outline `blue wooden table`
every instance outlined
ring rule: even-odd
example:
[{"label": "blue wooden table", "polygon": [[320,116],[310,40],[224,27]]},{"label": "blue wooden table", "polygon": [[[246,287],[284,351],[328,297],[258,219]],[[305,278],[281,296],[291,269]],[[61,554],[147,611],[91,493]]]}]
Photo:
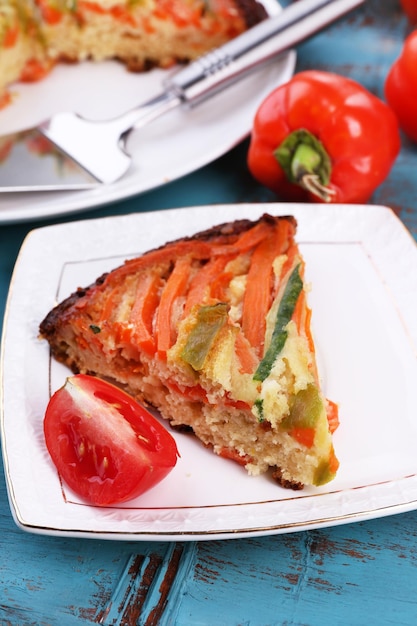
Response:
[{"label": "blue wooden table", "polygon": [[[417,624],[417,512],[409,513],[325,529],[262,538],[190,543],[139,543],[50,537],[24,533],[15,526],[9,509],[3,472],[0,478],[0,626],[64,626],[91,624],[118,625],[202,625],[206,626],[331,625]],[[400,10],[398,0],[369,0],[364,7],[299,47],[297,69],[319,68],[345,74],[359,81],[380,97],[383,93],[383,84],[388,68],[398,53],[410,26]],[[66,219],[79,219],[202,204],[271,201],[276,198],[248,177],[246,166],[247,140],[209,166],[164,187],[134,198]],[[371,202],[391,206],[413,235],[417,238],[417,147],[404,138],[402,151],[390,176],[374,195]],[[0,317],[3,313],[11,273],[20,246],[26,234],[44,222],[0,226]]]}]

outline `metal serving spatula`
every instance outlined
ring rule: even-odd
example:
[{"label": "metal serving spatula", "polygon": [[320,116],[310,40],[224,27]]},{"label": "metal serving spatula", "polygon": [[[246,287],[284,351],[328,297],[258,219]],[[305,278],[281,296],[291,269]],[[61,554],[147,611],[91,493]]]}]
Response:
[{"label": "metal serving spatula", "polygon": [[0,138],[0,192],[83,189],[102,184],[112,184],[126,174],[132,159],[126,151],[126,140],[129,134],[174,108],[180,106],[193,107],[232,84],[260,66],[323,28],[338,18],[362,4],[365,0],[299,0],[276,15],[267,19],[221,47],[210,52],[176,73],[164,82],[162,94],[116,118],[105,121],[86,120],[74,112],[58,113],[35,129]]}]

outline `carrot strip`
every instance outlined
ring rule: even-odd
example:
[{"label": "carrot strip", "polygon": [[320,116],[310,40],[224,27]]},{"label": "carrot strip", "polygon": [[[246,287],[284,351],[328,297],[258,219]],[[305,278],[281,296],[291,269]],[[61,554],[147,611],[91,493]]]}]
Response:
[{"label": "carrot strip", "polygon": [[254,348],[258,357],[262,356],[265,335],[266,323],[266,315],[270,307],[271,299],[271,290],[272,262],[276,255],[274,241],[271,236],[258,245],[253,254],[250,267],[247,278],[246,288],[243,301],[242,318],[242,329],[245,336]]},{"label": "carrot strip", "polygon": [[136,26],[136,21],[131,11],[123,6],[116,5],[112,7],[108,8],[103,7],[97,3],[86,0],[79,0],[77,7],[77,13],[82,15],[83,12],[88,11],[102,15],[110,15],[117,20],[123,22],[132,26]]},{"label": "carrot strip", "polygon": [[329,469],[332,475],[336,474],[340,464],[335,454],[334,449],[333,447],[332,447],[329,460]]},{"label": "carrot strip", "polygon": [[108,13],[108,10],[101,6],[95,2],[90,2],[86,0],[80,0],[77,5],[77,7],[78,11],[83,10],[90,10],[88,11],[94,12],[98,14],[103,14]]},{"label": "carrot strip", "polygon": [[339,425],[338,409],[338,405],[331,400],[327,400],[327,405],[326,410],[330,433],[334,433]]},{"label": "carrot strip", "polygon": [[191,281],[184,310],[184,318],[196,304],[202,304],[206,303],[207,296],[210,295],[210,287],[218,276],[224,269],[231,256],[226,256],[214,259],[213,259],[206,263],[195,275]]},{"label": "carrot strip", "polygon": [[299,295],[294,311],[292,318],[296,326],[299,333],[303,330],[305,314],[306,310],[305,306],[306,304],[305,293],[303,289]]},{"label": "carrot strip", "polygon": [[251,228],[240,235],[234,242],[222,244],[219,243],[215,248],[214,253],[218,255],[227,253],[228,255],[233,251],[236,253],[242,253],[251,250],[261,243],[271,233],[271,225],[261,221]]},{"label": "carrot strip", "polygon": [[0,95],[0,110],[7,107],[11,102],[12,101],[12,97],[10,93],[6,91],[5,93],[1,94]]},{"label": "carrot strip", "polygon": [[[309,346],[310,351],[314,354],[315,352],[315,346],[314,341],[311,330],[311,320],[312,312],[310,308],[306,305],[305,311],[305,315],[304,330]],[[303,293],[304,300],[306,298],[305,291]]]},{"label": "carrot strip", "polygon": [[242,311],[242,329],[246,337],[255,349],[258,357],[262,355],[265,336],[266,322],[266,316],[271,304],[272,295],[271,291],[272,285],[272,264],[276,256],[283,253],[288,241],[289,229],[292,225],[286,221],[281,221],[271,236],[269,227],[269,236],[259,243],[253,253],[247,279]]},{"label": "carrot strip", "polygon": [[133,324],[132,343],[139,348],[152,355],[155,354],[156,346],[152,325],[154,316],[159,302],[159,288],[162,281],[158,273],[148,273],[139,281],[134,303],[131,312],[129,321]]},{"label": "carrot strip", "polygon": [[226,406],[230,406],[243,411],[247,411],[251,409],[251,407],[247,402],[240,400],[234,400],[234,399],[227,396],[224,399],[224,403]]},{"label": "carrot strip", "polygon": [[232,448],[222,447],[219,454],[222,458],[234,461],[240,465],[244,466],[253,461],[253,460],[249,455],[245,455],[241,456],[238,451]]},{"label": "carrot strip", "polygon": [[271,230],[271,225],[261,221],[252,228],[243,233],[239,238],[232,246],[236,248],[241,252],[247,251],[254,248],[270,234]]},{"label": "carrot strip", "polygon": [[306,338],[308,343],[309,349],[314,355],[315,351],[315,347],[311,329],[311,319],[312,311],[307,305],[306,291],[302,290],[297,301],[293,316],[292,318],[296,325],[299,335],[303,334]]},{"label": "carrot strip", "polygon": [[211,283],[211,287],[210,292],[212,296],[215,300],[222,301],[227,300],[226,291],[229,286],[230,282],[234,276],[232,272],[223,272]]},{"label": "carrot strip", "polygon": [[239,370],[242,373],[247,373],[252,374],[255,370],[258,364],[258,360],[255,355],[252,348],[247,340],[244,336],[240,331],[236,336],[235,343],[235,352],[238,359],[240,365]]},{"label": "carrot strip", "polygon": [[313,447],[315,435],[315,429],[310,427],[293,427],[288,433],[301,444],[309,448]]},{"label": "carrot strip", "polygon": [[[173,261],[185,255],[192,255],[195,260],[206,260],[225,255],[233,256],[252,249],[270,234],[273,223],[264,221],[260,221],[252,228],[242,233],[232,244],[221,244],[222,239],[227,239],[227,235],[221,236],[214,242],[209,242],[197,239],[184,240],[172,243],[147,253],[140,257],[128,260],[124,264],[110,273],[105,281],[114,281],[119,280],[125,275],[154,264]],[[281,220],[275,224],[279,232],[285,232],[286,236],[281,242],[281,246],[285,244],[282,249],[283,253],[294,230],[294,226],[289,220]],[[281,253],[277,249],[277,254]]]},{"label": "carrot strip", "polygon": [[38,0],[37,3],[40,9],[42,16],[43,20],[48,24],[54,25],[60,22],[63,17],[63,13],[59,10],[49,4],[48,0]]},{"label": "carrot strip", "polygon": [[[279,282],[281,282],[294,265],[295,263],[295,258],[298,254],[298,247],[296,244],[292,244],[285,253],[287,257],[281,269],[280,278]],[[303,279],[303,275],[300,270],[300,274]],[[301,259],[298,260],[301,262]],[[301,271],[301,266],[300,269]]]},{"label": "carrot strip", "polygon": [[23,82],[35,82],[40,80],[46,76],[50,72],[53,67],[54,63],[52,60],[48,61],[41,61],[37,59],[33,58],[28,60],[22,70],[20,75],[19,80]]},{"label": "carrot strip", "polygon": [[185,293],[189,278],[191,269],[191,256],[186,256],[178,259],[164,287],[157,312],[155,330],[158,352],[161,356],[165,355],[167,350],[174,344],[174,330],[172,322],[173,307],[176,299]]},{"label": "carrot strip", "polygon": [[169,390],[184,397],[185,400],[192,402],[201,402],[208,403],[207,394],[205,390],[201,386],[197,384],[192,387],[182,386],[181,387],[176,383],[172,381],[167,381],[166,384]]},{"label": "carrot strip", "polygon": [[117,345],[123,344],[128,345],[132,343],[132,329],[124,323],[120,322],[114,322],[113,325],[115,340]]},{"label": "carrot strip", "polygon": [[102,309],[99,322],[100,323],[110,320],[112,317],[119,301],[120,287],[118,286],[111,290],[104,303],[103,309]]},{"label": "carrot strip", "polygon": [[171,20],[179,28],[187,27],[192,24],[201,28],[201,19],[203,14],[203,10],[201,6],[197,5],[197,8],[192,5],[176,3],[171,0],[159,0],[158,5],[154,10],[154,14],[160,19],[167,20]]},{"label": "carrot strip", "polygon": [[16,44],[19,34],[19,26],[17,23],[12,26],[8,28],[3,36],[3,39],[2,43],[4,48],[11,48]]},{"label": "carrot strip", "polygon": [[[307,305],[307,299],[305,291],[303,289],[299,295],[292,319],[296,325],[299,335],[304,335],[307,341],[310,352],[314,355],[315,353],[315,346],[313,336],[311,330],[311,321],[312,311]],[[312,366],[312,370],[316,381],[318,381],[318,373],[315,361]]]},{"label": "carrot strip", "polygon": [[180,257],[187,255],[191,255],[195,260],[209,259],[211,256],[212,248],[208,243],[200,241],[182,241],[148,252],[140,257],[128,260],[121,266],[112,271],[107,277],[105,283],[113,282],[122,280],[124,276],[156,264],[173,262]]}]

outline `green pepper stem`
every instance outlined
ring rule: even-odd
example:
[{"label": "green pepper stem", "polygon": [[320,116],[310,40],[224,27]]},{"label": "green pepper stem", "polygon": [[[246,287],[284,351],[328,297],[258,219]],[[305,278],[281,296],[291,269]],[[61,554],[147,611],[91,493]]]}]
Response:
[{"label": "green pepper stem", "polygon": [[303,128],[290,133],[278,147],[275,151],[274,155],[289,181],[305,189],[325,202],[330,202],[335,193],[335,191],[329,187],[331,171],[331,161],[329,156],[322,143],[311,133]]}]

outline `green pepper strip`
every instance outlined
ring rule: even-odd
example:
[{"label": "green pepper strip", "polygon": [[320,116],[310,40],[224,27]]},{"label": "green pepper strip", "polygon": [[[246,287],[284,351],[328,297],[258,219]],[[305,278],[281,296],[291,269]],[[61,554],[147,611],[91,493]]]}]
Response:
[{"label": "green pepper strip", "polygon": [[224,303],[218,303],[214,305],[200,307],[197,316],[197,323],[191,331],[181,354],[182,359],[191,365],[194,370],[198,371],[202,369],[206,358],[211,348],[218,333],[227,321],[228,313],[228,305]]},{"label": "green pepper strip", "polygon": [[259,398],[257,398],[254,403],[255,408],[257,409],[258,417],[258,422],[260,423],[264,422],[265,419],[264,414],[263,403],[263,399]]},{"label": "green pepper strip", "polygon": [[264,381],[270,373],[274,363],[285,344],[288,334],[285,329],[293,315],[296,304],[303,287],[303,282],[300,276],[299,271],[300,263],[294,269],[291,274],[286,285],[283,296],[279,305],[274,328],[272,335],[270,344],[253,377],[254,381]]},{"label": "green pepper strip", "polygon": [[292,399],[290,403],[290,412],[280,423],[281,428],[290,431],[294,428],[315,428],[324,409],[322,400],[317,387],[314,383],[310,383],[306,388],[299,391]]}]

